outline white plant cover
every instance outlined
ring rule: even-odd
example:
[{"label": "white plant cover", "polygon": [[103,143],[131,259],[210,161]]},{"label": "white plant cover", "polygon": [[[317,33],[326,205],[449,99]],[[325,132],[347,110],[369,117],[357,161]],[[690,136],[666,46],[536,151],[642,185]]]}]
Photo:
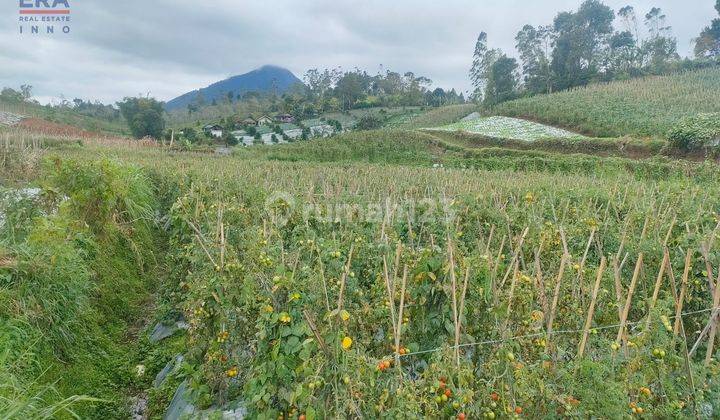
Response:
[{"label": "white plant cover", "polygon": [[463,131],[492,137],[525,141],[532,142],[540,139],[551,138],[576,139],[581,140],[586,138],[585,136],[558,128],[520,119],[500,116],[494,116],[472,120],[463,121],[438,128],[439,130],[448,131]]}]

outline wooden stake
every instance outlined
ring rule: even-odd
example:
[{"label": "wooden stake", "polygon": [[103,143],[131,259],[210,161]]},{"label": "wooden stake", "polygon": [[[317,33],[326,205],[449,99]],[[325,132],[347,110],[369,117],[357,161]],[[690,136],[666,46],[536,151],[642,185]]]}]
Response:
[{"label": "wooden stake", "polygon": [[682,311],[684,303],[688,282],[689,275],[692,265],[692,255],[693,253],[691,249],[688,249],[685,260],[685,266],[683,274],[681,287],[679,296],[676,302],[675,320],[673,332],[676,337],[679,334],[682,323]]},{"label": "wooden stake", "polygon": [[578,270],[578,274],[577,278],[578,282],[578,286],[582,278],[582,272],[585,266],[585,265],[591,244],[596,232],[596,228],[594,226],[588,239],[588,240],[583,256],[580,263],[580,269]]},{"label": "wooden stake", "polygon": [[404,301],[405,295],[406,284],[407,274],[407,265],[405,265],[403,271],[399,309],[398,320],[396,328],[395,343],[395,354],[396,366],[401,373],[400,366],[400,360],[399,353],[403,320]]},{"label": "wooden stake", "polygon": [[306,308],[302,310],[303,314],[306,321],[317,341],[319,346],[328,356],[330,352],[320,334],[319,333],[315,324]]},{"label": "wooden stake", "polygon": [[397,328],[395,312],[395,306],[393,292],[390,285],[390,281],[389,277],[387,264],[387,260],[386,256],[383,256],[383,271],[386,288],[390,310],[391,321],[393,329],[393,335],[395,335]]},{"label": "wooden stake", "polygon": [[583,335],[580,344],[578,352],[578,359],[581,359],[583,357],[589,333],[590,328],[594,314],[600,283],[606,267],[606,259],[603,255],[597,275],[596,281],[593,289],[591,302],[584,328]]},{"label": "wooden stake", "polygon": [[503,328],[502,326],[503,336],[504,336],[508,329],[511,314],[512,302],[514,296],[514,292],[517,282],[519,275],[519,260],[515,260],[512,278],[510,288],[507,307],[507,316],[504,323]]},{"label": "wooden stake", "polygon": [[553,298],[549,316],[547,323],[547,334],[549,339],[553,331],[553,324],[556,313],[556,309],[558,304],[560,291],[565,268],[567,260],[567,254],[563,254],[561,258],[560,268],[557,275]]},{"label": "wooden stake", "polygon": [[501,290],[508,278],[508,277],[514,268],[515,263],[519,261],[520,253],[522,252],[522,248],[525,239],[529,231],[529,227],[526,227],[514,251],[512,260],[500,285]]},{"label": "wooden stake", "polygon": [[648,309],[648,313],[645,327],[646,331],[650,326],[652,317],[652,312],[658,299],[663,277],[664,277],[666,267],[669,262],[669,253],[665,250],[659,272],[656,281],[650,305]]},{"label": "wooden stake", "polygon": [[715,338],[717,331],[717,323],[718,307],[720,304],[720,274],[719,272],[717,281],[715,283],[715,292],[713,298],[713,303],[710,320],[709,322],[711,326],[708,341],[705,360],[705,364],[706,366],[710,364],[713,354],[714,344]]},{"label": "wooden stake", "polygon": [[623,290],[622,286],[621,277],[622,267],[618,262],[617,255],[613,260],[613,268],[615,288],[617,302],[618,308],[618,312],[619,320],[622,316],[623,306]]},{"label": "wooden stake", "polygon": [[626,299],[626,302],[624,306],[622,315],[620,319],[620,325],[617,336],[616,341],[618,343],[624,343],[623,337],[627,319],[631,305],[632,298],[635,290],[643,262],[643,258],[644,254],[640,252],[638,258]]},{"label": "wooden stake", "polygon": [[539,291],[539,297],[541,302],[541,306],[543,310],[543,315],[546,321],[547,320],[549,307],[546,295],[541,263],[540,258],[542,243],[535,254],[536,285]]},{"label": "wooden stake", "polygon": [[451,283],[452,301],[453,320],[455,335],[455,357],[457,365],[459,366],[459,337],[458,316],[457,289],[455,269],[454,258],[452,248],[452,241],[448,235],[447,242],[449,263],[450,267],[449,267]]}]

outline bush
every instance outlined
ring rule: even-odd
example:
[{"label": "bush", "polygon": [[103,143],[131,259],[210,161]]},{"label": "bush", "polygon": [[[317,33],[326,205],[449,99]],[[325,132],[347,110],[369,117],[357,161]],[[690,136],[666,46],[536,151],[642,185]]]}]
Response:
[{"label": "bush", "polygon": [[720,113],[711,113],[709,114],[702,114],[684,119],[674,126],[669,135],[669,141],[674,147],[688,151],[699,150],[703,148],[717,148],[720,143]]},{"label": "bush", "polygon": [[383,121],[379,117],[369,114],[367,114],[360,118],[355,127],[355,129],[360,130],[371,130],[379,128],[383,125]]}]

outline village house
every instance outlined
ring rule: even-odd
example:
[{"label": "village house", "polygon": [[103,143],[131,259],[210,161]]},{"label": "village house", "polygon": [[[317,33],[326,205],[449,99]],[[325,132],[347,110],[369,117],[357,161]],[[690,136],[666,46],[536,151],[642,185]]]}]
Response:
[{"label": "village house", "polygon": [[273,120],[267,115],[263,115],[258,118],[257,119],[257,124],[258,126],[265,125],[269,125],[273,123]]},{"label": "village house", "polygon": [[206,125],[202,128],[205,133],[216,138],[221,138],[223,134],[223,131],[222,127],[216,124],[210,124]]},{"label": "village house", "polygon": [[253,125],[251,126],[257,125],[257,121],[253,118],[251,117],[249,117],[241,121],[241,125],[249,126]]},{"label": "village house", "polygon": [[257,126],[273,124],[273,119],[265,113],[260,115],[251,115],[241,121],[241,124],[246,126],[251,125]]},{"label": "village house", "polygon": [[275,118],[277,122],[282,123],[292,123],[294,122],[294,118],[292,115],[288,114],[277,114]]}]

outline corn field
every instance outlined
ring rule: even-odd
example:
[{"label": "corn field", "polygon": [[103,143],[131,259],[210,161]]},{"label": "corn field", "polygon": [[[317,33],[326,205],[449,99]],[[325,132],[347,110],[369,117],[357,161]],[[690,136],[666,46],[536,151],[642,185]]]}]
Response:
[{"label": "corn field", "polygon": [[595,137],[619,137],[627,135],[645,137],[665,137],[674,125],[683,118],[701,113],[720,112],[720,102],[716,99],[720,93],[720,69],[705,69],[667,76],[660,76],[601,84],[594,84],[587,87],[552,94],[520,99],[499,105],[492,111],[501,115],[527,118],[549,124],[576,130]]}]

